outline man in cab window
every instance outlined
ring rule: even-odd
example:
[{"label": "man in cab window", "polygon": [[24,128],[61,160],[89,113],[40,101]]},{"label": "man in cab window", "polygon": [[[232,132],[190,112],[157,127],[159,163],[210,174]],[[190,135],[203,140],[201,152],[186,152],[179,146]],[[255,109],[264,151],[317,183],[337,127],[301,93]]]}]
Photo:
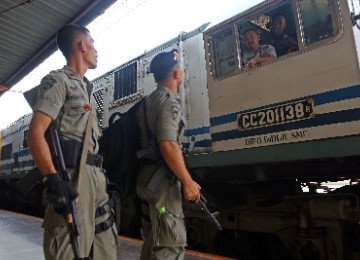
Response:
[{"label": "man in cab window", "polygon": [[274,47],[270,45],[260,45],[260,41],[261,37],[259,32],[254,29],[250,28],[245,31],[244,36],[246,46],[242,51],[242,62],[245,70],[253,68],[262,64],[270,62],[275,59],[277,55]]}]

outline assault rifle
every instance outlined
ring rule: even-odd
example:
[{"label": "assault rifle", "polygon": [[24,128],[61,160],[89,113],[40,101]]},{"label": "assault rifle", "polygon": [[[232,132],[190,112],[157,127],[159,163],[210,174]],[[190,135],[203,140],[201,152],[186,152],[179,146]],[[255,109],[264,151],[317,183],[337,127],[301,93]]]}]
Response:
[{"label": "assault rifle", "polygon": [[[163,166],[160,166],[150,179],[146,186],[150,191],[156,192],[158,187],[162,181],[172,177],[169,173],[170,172],[165,164],[161,165]],[[207,204],[207,200],[204,196],[204,195],[200,193],[200,199],[198,203],[196,203],[205,214],[208,218],[210,220],[214,223],[219,231],[223,229],[216,217],[219,213],[220,212],[217,212],[211,213],[206,204]]]},{"label": "assault rifle", "polygon": [[[52,158],[55,164],[61,178],[68,183],[72,182],[70,176],[66,168],[64,159],[57,130],[55,121],[53,121],[46,132],[46,138],[50,149],[52,154]],[[70,237],[70,241],[74,255],[75,260],[85,259],[78,256],[80,255],[78,241],[79,231],[77,223],[77,211],[75,201],[70,201],[70,207],[72,219],[71,223],[66,220],[66,216],[64,216],[67,223],[68,232]]]},{"label": "assault rifle", "polygon": [[219,231],[223,230],[221,225],[217,219],[216,216],[220,215],[219,214],[219,212],[215,211],[217,212],[211,213],[210,210],[207,208],[206,203],[207,205],[207,200],[204,196],[204,195],[200,193],[200,199],[198,203],[197,204],[206,215],[216,226]]}]

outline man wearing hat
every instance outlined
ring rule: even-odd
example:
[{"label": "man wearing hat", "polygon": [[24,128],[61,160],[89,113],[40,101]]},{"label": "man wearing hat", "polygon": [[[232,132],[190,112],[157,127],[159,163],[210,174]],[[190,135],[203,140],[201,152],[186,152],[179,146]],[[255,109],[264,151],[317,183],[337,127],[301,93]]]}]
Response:
[{"label": "man wearing hat", "polygon": [[[184,216],[182,206],[182,196],[187,200],[196,202],[200,201],[200,187],[191,177],[186,167],[180,146],[180,136],[185,126],[181,113],[180,98],[178,94],[178,87],[183,83],[183,71],[179,61],[178,51],[174,49],[169,52],[163,52],[156,55],[150,63],[150,73],[153,73],[157,86],[156,90],[145,98],[145,109],[140,109],[138,114],[142,136],[142,148],[157,147],[143,157],[143,163],[138,175],[137,184],[137,193],[144,202],[142,206],[143,210],[143,228],[142,233],[144,241],[142,248],[141,259],[166,259],[183,259],[186,242],[186,231],[184,223]],[[160,171],[166,172],[165,177],[158,182],[155,189],[150,189],[148,185],[154,175]]]}]

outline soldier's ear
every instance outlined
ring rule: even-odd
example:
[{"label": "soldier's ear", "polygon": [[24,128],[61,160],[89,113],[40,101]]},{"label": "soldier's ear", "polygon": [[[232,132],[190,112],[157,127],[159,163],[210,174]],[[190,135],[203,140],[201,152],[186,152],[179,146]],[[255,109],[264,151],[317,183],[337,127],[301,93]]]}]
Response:
[{"label": "soldier's ear", "polygon": [[178,78],[177,77],[177,70],[174,69],[172,73],[174,79]]},{"label": "soldier's ear", "polygon": [[77,48],[83,52],[87,51],[86,50],[86,46],[84,41],[82,40],[80,40],[77,44]]},{"label": "soldier's ear", "polygon": [[173,70],[173,75],[174,79],[178,79],[182,77],[181,73],[180,68],[177,68]]}]

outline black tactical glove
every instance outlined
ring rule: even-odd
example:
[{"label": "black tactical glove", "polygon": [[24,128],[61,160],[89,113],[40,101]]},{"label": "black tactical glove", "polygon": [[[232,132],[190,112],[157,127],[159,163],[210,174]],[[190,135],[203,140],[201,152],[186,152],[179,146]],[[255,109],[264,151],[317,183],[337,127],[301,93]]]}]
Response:
[{"label": "black tactical glove", "polygon": [[66,215],[71,213],[70,205],[71,201],[75,199],[78,195],[77,191],[72,187],[70,183],[66,182],[60,178],[58,174],[51,174],[44,177],[43,180],[46,188],[45,193],[45,198],[47,202],[52,204],[56,213],[63,215]]}]

